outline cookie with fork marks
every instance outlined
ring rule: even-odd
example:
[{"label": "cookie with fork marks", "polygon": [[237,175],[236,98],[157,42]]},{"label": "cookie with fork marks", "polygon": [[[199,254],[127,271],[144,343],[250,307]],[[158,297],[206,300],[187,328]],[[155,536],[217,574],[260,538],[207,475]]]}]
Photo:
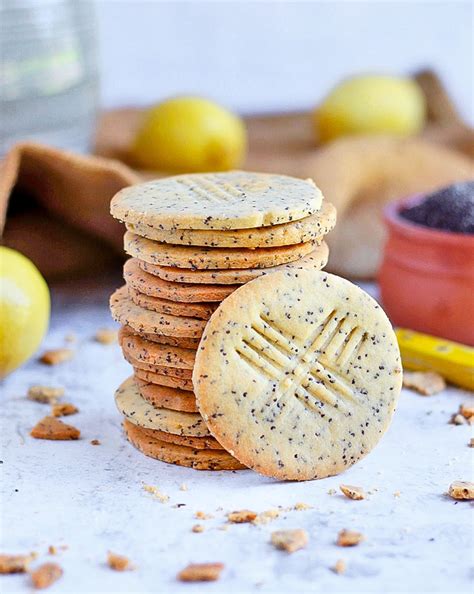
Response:
[{"label": "cookie with fork marks", "polygon": [[193,374],[193,383],[198,407],[211,432],[222,446],[245,465],[265,475],[288,480],[308,480],[335,475],[348,468],[371,451],[387,429],[395,409],[402,382],[402,368],[397,341],[389,321],[382,309],[369,295],[348,281],[321,271],[288,270],[261,277],[239,288],[222,303],[208,322],[198,349]]}]

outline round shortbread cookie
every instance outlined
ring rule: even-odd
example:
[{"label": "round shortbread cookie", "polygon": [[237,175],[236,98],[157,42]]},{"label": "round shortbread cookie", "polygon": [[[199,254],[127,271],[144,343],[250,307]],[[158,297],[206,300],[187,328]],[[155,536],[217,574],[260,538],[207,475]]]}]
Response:
[{"label": "round shortbread cookie", "polygon": [[241,285],[202,284],[196,285],[164,280],[153,274],[146,272],[141,266],[140,261],[134,258],[130,258],[124,265],[124,278],[128,286],[132,287],[136,290],[148,295],[162,298],[176,302],[193,303],[198,302],[203,305],[215,309],[211,302],[220,302]]},{"label": "round shortbread cookie", "polygon": [[198,406],[211,432],[224,447],[244,464],[265,475],[288,480],[306,480],[334,475],[346,469],[370,452],[387,428],[394,412],[402,381],[402,370],[397,340],[387,317],[375,300],[349,281],[323,272],[302,270],[280,272],[257,279],[238,289],[221,304],[209,321],[196,356],[193,381]]},{"label": "round shortbread cookie", "polygon": [[194,365],[196,350],[168,346],[159,344],[148,340],[128,331],[126,328],[122,328],[119,333],[119,340],[125,356],[130,356],[137,360],[150,365],[181,369],[192,370]]},{"label": "round shortbread cookie", "polygon": [[174,231],[158,229],[143,223],[129,223],[125,226],[129,231],[152,240],[167,243],[180,245],[230,248],[243,247],[247,248],[274,247],[296,244],[318,239],[330,232],[334,228],[336,221],[336,208],[330,203],[323,201],[321,208],[317,213],[299,220],[272,226],[249,229],[240,229],[224,231],[212,230],[179,229]]},{"label": "round shortbread cookie", "polygon": [[164,441],[143,433],[140,428],[124,420],[124,428],[127,438],[133,446],[147,456],[168,463],[192,468],[198,470],[235,470],[244,469],[245,467],[224,450],[208,449],[194,449],[186,446],[178,445]]},{"label": "round shortbread cookie", "polygon": [[299,259],[313,251],[317,243],[313,241],[293,245],[270,248],[219,248],[183,246],[156,242],[127,231],[124,236],[124,249],[129,255],[153,264],[164,266],[204,270],[252,268],[266,268],[291,262]]},{"label": "round shortbread cookie", "polygon": [[124,285],[113,293],[110,299],[110,307],[113,318],[122,325],[128,325],[140,334],[143,332],[150,334],[156,334],[180,338],[183,337],[199,338],[202,334],[207,321],[193,318],[173,316],[152,311],[146,309],[137,305],[130,299],[126,285]]},{"label": "round shortbread cookie", "polygon": [[184,303],[171,301],[148,295],[140,292],[128,285],[128,293],[131,300],[137,305],[148,310],[175,316],[196,318],[205,320],[209,319],[213,312],[217,308],[217,304],[193,303]]},{"label": "round shortbread cookie", "polygon": [[139,360],[127,353],[123,352],[124,358],[136,369],[170,377],[191,380],[192,378],[192,371],[188,369],[182,369],[170,367],[153,365]]},{"label": "round shortbread cookie", "polygon": [[196,437],[204,437],[210,435],[205,423],[201,416],[195,413],[186,413],[160,408],[156,408],[144,399],[140,393],[133,377],[130,377],[122,383],[115,393],[115,400],[118,410],[132,423],[141,427],[160,430],[169,433],[180,435],[186,435]]},{"label": "round shortbread cookie", "polygon": [[192,379],[186,379],[178,377],[140,369],[134,367],[134,373],[136,377],[143,381],[160,386],[165,386],[171,388],[175,388],[191,392],[193,391]]},{"label": "round shortbread cookie", "polygon": [[116,194],[111,202],[111,215],[125,223],[144,224],[159,229],[175,230],[180,229],[236,229],[260,227],[279,224],[301,219],[318,211],[322,203],[322,194],[312,180],[304,180],[281,175],[234,171],[222,173],[192,174],[164,178],[125,188]]},{"label": "round shortbread cookie", "polygon": [[195,396],[192,392],[146,382],[135,376],[135,381],[142,397],[155,407],[162,408],[184,412],[189,412],[194,413],[198,412]]},{"label": "round shortbread cookie", "polygon": [[[182,445],[197,449],[206,449],[223,450],[222,446],[211,436],[205,437],[199,437],[181,436],[172,434],[157,430],[145,429],[140,427],[139,429],[143,434],[160,440],[178,445]],[[128,421],[124,421],[124,423],[129,423]]]},{"label": "round shortbread cookie", "polygon": [[327,244],[323,241],[321,245],[316,247],[311,253],[292,263],[261,269],[238,269],[216,270],[192,270],[183,268],[159,266],[138,260],[138,264],[143,270],[164,280],[174,282],[191,284],[210,283],[225,285],[240,285],[266,274],[288,269],[311,269],[320,270],[327,264],[329,252]]}]

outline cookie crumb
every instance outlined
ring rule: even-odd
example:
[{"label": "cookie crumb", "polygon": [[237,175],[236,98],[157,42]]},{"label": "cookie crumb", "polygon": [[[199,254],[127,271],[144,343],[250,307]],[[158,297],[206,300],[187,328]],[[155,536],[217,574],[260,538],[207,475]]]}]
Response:
[{"label": "cookie crumb", "polygon": [[308,535],[306,531],[302,529],[296,529],[292,530],[286,530],[276,531],[271,534],[271,543],[278,549],[287,551],[288,553],[292,553],[304,547],[308,544]]},{"label": "cookie crumb", "polygon": [[327,491],[328,495],[331,495],[332,496],[336,494],[338,492],[334,489],[332,488]]},{"label": "cookie crumb", "polygon": [[271,509],[260,513],[256,517],[252,522],[255,525],[261,525],[266,524],[274,520],[280,516],[280,510],[275,509]]},{"label": "cookie crumb", "polygon": [[470,440],[468,446],[472,448],[474,447],[474,438],[470,438]]},{"label": "cookie crumb", "polygon": [[188,491],[188,487],[187,484],[183,483],[182,483],[179,488],[181,492],[182,491]]},{"label": "cookie crumb", "polygon": [[224,563],[201,563],[199,564],[190,564],[177,575],[177,579],[181,581],[188,582],[215,581],[219,579],[221,573],[224,568]]},{"label": "cookie crumb", "polygon": [[47,404],[56,404],[59,399],[63,396],[65,392],[64,388],[60,387],[52,387],[46,386],[36,385],[28,388],[27,398],[34,401]]},{"label": "cookie crumb", "polygon": [[365,494],[362,488],[357,486],[345,485],[341,484],[340,487],[341,492],[347,497],[353,500],[360,500],[365,499]]},{"label": "cookie crumb", "polygon": [[161,493],[161,491],[156,487],[151,485],[143,484],[143,488],[144,490],[162,503],[165,503],[169,501],[169,496],[165,494]]},{"label": "cookie crumb", "polygon": [[96,446],[101,445],[101,443],[99,439],[92,439],[90,442],[91,445]]},{"label": "cookie crumb", "polygon": [[309,510],[307,509],[312,509],[312,506],[308,504],[300,502],[298,503],[296,503],[294,507],[294,510],[298,511]]},{"label": "cookie crumb", "polygon": [[342,559],[338,559],[333,567],[331,568],[333,572],[340,575],[341,574],[345,573],[346,569],[346,562]]},{"label": "cookie crumb", "polygon": [[205,520],[214,518],[213,517],[213,515],[209,514],[204,513],[206,512],[201,511],[197,511],[195,514],[195,518],[198,519]]},{"label": "cookie crumb", "polygon": [[53,417],[59,417],[72,415],[78,413],[79,409],[74,405],[70,403],[61,403],[59,404],[54,404],[52,407],[51,413]]},{"label": "cookie crumb", "polygon": [[203,525],[201,524],[197,524],[192,527],[192,532],[195,533],[202,533],[205,529]]},{"label": "cookie crumb", "polygon": [[75,334],[71,332],[71,333],[66,334],[64,338],[65,342],[70,343],[74,343],[77,341],[77,337],[76,334]]},{"label": "cookie crumb", "polygon": [[451,498],[458,500],[474,500],[474,483],[465,481],[454,481],[449,487],[448,493]]},{"label": "cookie crumb", "polygon": [[118,341],[118,331],[114,329],[106,328],[102,328],[96,331],[95,340],[101,344],[107,345],[115,343]]},{"label": "cookie crumb", "polygon": [[57,553],[57,549],[54,545],[50,545],[48,548],[48,554],[52,555],[56,555]]},{"label": "cookie crumb", "polygon": [[107,557],[107,563],[112,570],[117,571],[125,571],[133,569],[129,559],[125,556],[119,555],[109,551]]},{"label": "cookie crumb", "polygon": [[410,371],[404,371],[403,376],[403,386],[416,391],[423,396],[430,396],[440,392],[446,388],[446,383],[443,377],[437,373],[429,371],[425,372],[420,371],[416,372]]},{"label": "cookie crumb", "polygon": [[223,524],[219,526],[218,525],[218,530],[227,531],[229,528],[229,524]]},{"label": "cookie crumb", "polygon": [[346,547],[355,546],[364,540],[362,533],[354,531],[344,529],[339,532],[337,542],[338,546]]},{"label": "cookie crumb", "polygon": [[450,420],[450,424],[457,425],[461,425],[468,424],[468,420],[461,414],[459,413],[455,413],[457,414],[453,414]]},{"label": "cookie crumb", "polygon": [[474,405],[464,403],[460,405],[459,412],[464,418],[468,420],[474,417]]},{"label": "cookie crumb", "polygon": [[49,350],[43,353],[39,360],[43,363],[49,365],[56,365],[69,360],[73,358],[74,354],[73,350],[66,348],[57,349]]},{"label": "cookie crumb", "polygon": [[29,434],[35,439],[56,440],[77,440],[80,436],[80,431],[76,428],[63,422],[55,417],[46,416],[35,425]]},{"label": "cookie crumb", "polygon": [[250,510],[244,510],[237,511],[231,512],[227,514],[227,518],[230,523],[248,523],[253,521],[257,517],[257,513]]},{"label": "cookie crumb", "polygon": [[393,495],[395,498],[399,498],[401,496],[401,492],[399,491],[395,491],[393,494]]},{"label": "cookie crumb", "polygon": [[36,553],[31,553],[27,555],[16,555],[0,554],[0,574],[6,574],[23,573],[27,572],[29,565],[36,557]]},{"label": "cookie crumb", "polygon": [[45,589],[49,587],[60,578],[63,574],[63,570],[58,564],[54,563],[45,563],[39,567],[31,573],[31,578],[34,588],[39,589]]}]

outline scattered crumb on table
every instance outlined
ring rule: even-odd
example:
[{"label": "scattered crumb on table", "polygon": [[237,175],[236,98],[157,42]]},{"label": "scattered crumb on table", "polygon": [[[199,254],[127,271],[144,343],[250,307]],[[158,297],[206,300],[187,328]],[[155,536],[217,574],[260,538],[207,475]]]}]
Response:
[{"label": "scattered crumb on table", "polygon": [[43,363],[49,365],[56,365],[69,360],[73,358],[74,354],[73,350],[66,348],[61,348],[45,351],[39,360]]},{"label": "scattered crumb on table", "polygon": [[446,383],[443,377],[438,373],[430,371],[404,371],[403,376],[403,386],[416,391],[423,396],[430,396],[438,393],[442,391],[446,388]]},{"label": "scattered crumb on table", "polygon": [[97,330],[95,336],[95,340],[100,343],[106,345],[117,343],[118,339],[118,331],[114,329],[108,328],[101,328]]},{"label": "scattered crumb on table", "polygon": [[109,551],[107,557],[107,563],[109,567],[115,571],[125,571],[133,569],[129,559],[125,556],[116,554]]},{"label": "scattered crumb on table", "polygon": [[177,578],[178,580],[188,582],[213,581],[218,580],[224,567],[224,563],[202,563],[198,564],[191,564],[178,573]]},{"label": "scattered crumb on table", "polygon": [[60,387],[54,387],[38,385],[28,388],[27,399],[46,404],[56,404],[59,399],[62,398],[65,392],[64,388]]},{"label": "scattered crumb on table", "polygon": [[162,503],[165,503],[169,501],[169,496],[163,493],[155,486],[144,484],[143,483],[143,488],[147,493],[151,494],[154,498],[158,500]]},{"label": "scattered crumb on table", "polygon": [[39,589],[44,589],[49,587],[60,578],[63,574],[63,570],[58,564],[49,562],[42,565],[35,570],[31,574],[31,578],[34,588]]},{"label": "scattered crumb on table", "polygon": [[360,500],[365,499],[365,495],[364,491],[361,487],[342,484],[341,483],[340,488],[341,492],[348,498],[355,500]]},{"label": "scattered crumb on table", "polygon": [[31,553],[24,555],[18,555],[0,554],[0,574],[4,574],[23,573],[27,571],[29,564],[37,557],[36,553]]},{"label": "scattered crumb on table", "polygon": [[257,513],[250,510],[243,509],[245,510],[234,511],[227,514],[227,518],[230,523],[248,523],[253,521],[257,517]]},{"label": "scattered crumb on table", "polygon": [[52,407],[51,413],[53,417],[59,417],[72,415],[78,413],[79,409],[74,405],[70,403],[60,403],[58,404],[54,404]]},{"label": "scattered crumb on table", "polygon": [[80,436],[80,431],[71,425],[66,424],[60,420],[54,417],[46,416],[36,424],[31,431],[30,434],[33,438],[51,440],[77,440]]},{"label": "scattered crumb on table", "polygon": [[338,546],[346,547],[355,546],[364,540],[364,536],[360,532],[343,529],[339,532],[337,542]]},{"label": "scattered crumb on table", "polygon": [[292,530],[284,530],[276,531],[271,534],[271,542],[277,549],[284,550],[289,553],[292,553],[306,546],[309,540],[307,532],[302,529],[294,529]]},{"label": "scattered crumb on table", "polygon": [[333,572],[337,574],[341,574],[345,573],[346,569],[346,562],[342,559],[338,559],[332,568],[331,568]]},{"label": "scattered crumb on table", "polygon": [[458,500],[474,500],[474,483],[465,481],[454,481],[449,487],[448,493],[451,498]]}]

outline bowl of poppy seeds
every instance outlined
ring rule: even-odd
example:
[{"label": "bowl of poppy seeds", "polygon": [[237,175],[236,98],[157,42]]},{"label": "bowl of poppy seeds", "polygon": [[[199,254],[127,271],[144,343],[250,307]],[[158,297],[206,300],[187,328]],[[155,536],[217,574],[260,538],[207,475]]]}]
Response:
[{"label": "bowl of poppy seeds", "polygon": [[474,346],[473,295],[474,291],[474,181],[460,182],[427,194],[400,200],[388,205],[383,214],[388,235],[379,276],[381,298],[385,309],[394,325],[427,333]]}]

